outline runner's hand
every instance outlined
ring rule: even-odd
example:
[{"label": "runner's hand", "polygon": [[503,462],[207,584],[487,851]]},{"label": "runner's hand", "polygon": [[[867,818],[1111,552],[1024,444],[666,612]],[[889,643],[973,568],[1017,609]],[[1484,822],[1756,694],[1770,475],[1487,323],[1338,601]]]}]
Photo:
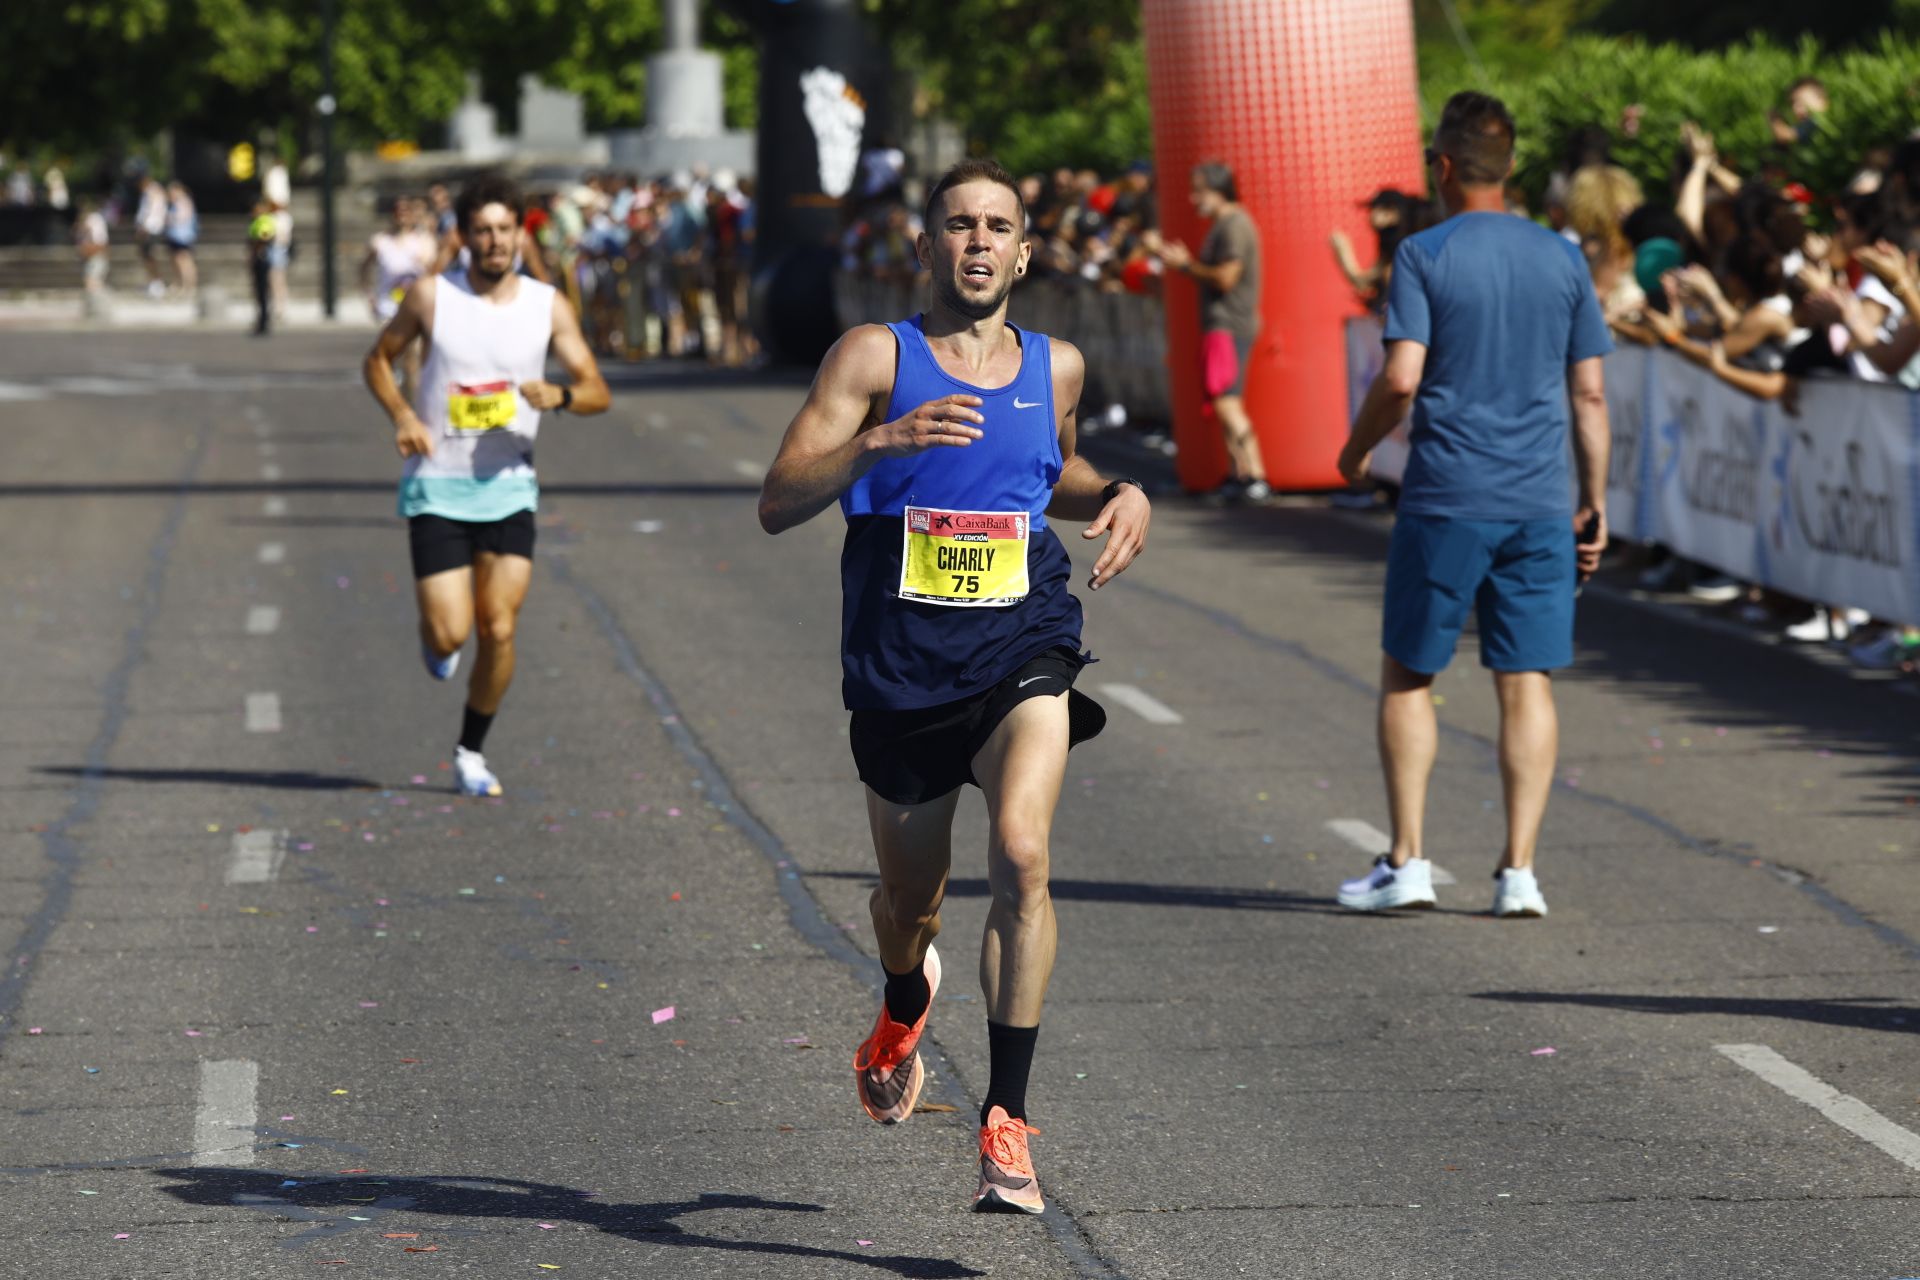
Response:
[{"label": "runner's hand", "polygon": [[1574,525],[1576,532],[1576,557],[1579,581],[1584,582],[1597,570],[1602,555],[1608,544],[1608,528],[1604,508],[1589,505],[1581,507],[1574,516]]},{"label": "runner's hand", "polygon": [[921,404],[902,418],[873,429],[873,447],[887,457],[907,457],[938,447],[963,447],[984,435],[975,424],[984,424],[984,416],[975,408],[984,402],[979,396],[955,394]]},{"label": "runner's hand", "polygon": [[431,434],[422,422],[411,412],[406,412],[396,425],[395,442],[398,453],[403,458],[414,456],[431,456],[433,452],[433,442]]},{"label": "runner's hand", "polygon": [[543,411],[559,407],[564,399],[561,387],[550,382],[536,380],[521,384],[520,391],[522,396],[532,408]]},{"label": "runner's hand", "polygon": [[1093,569],[1089,582],[1090,589],[1097,590],[1125,570],[1144,548],[1151,516],[1151,504],[1144,492],[1136,485],[1124,483],[1095,520],[1083,533],[1083,538],[1090,539],[1109,533],[1109,540]]}]

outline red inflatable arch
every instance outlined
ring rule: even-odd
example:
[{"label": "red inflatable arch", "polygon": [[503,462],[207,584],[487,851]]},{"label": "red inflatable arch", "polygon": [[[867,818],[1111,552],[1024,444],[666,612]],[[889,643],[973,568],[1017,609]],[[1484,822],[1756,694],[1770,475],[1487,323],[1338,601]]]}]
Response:
[{"label": "red inflatable arch", "polygon": [[[1333,463],[1349,429],[1343,322],[1360,311],[1328,248],[1329,233],[1344,229],[1364,259],[1375,240],[1361,203],[1382,185],[1424,191],[1412,17],[1409,0],[1144,0],[1144,18],[1162,228],[1197,251],[1206,230],[1188,202],[1189,171],[1200,160],[1223,160],[1235,171],[1240,195],[1261,232],[1263,330],[1251,357],[1244,394],[1274,488],[1298,490],[1343,486]],[[1226,454],[1200,379],[1197,292],[1188,278],[1169,272],[1165,292],[1179,475],[1188,490],[1213,489],[1226,475]]]}]

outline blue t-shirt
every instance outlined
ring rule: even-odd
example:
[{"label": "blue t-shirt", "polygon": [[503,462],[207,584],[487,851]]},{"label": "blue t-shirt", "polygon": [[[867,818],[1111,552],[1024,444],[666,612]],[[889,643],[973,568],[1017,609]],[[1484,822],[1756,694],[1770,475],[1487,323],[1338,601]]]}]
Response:
[{"label": "blue t-shirt", "polygon": [[1568,369],[1575,363],[1613,350],[1583,256],[1569,240],[1523,218],[1503,213],[1463,213],[1404,240],[1395,255],[1384,340],[1420,342],[1429,350],[1413,409],[1411,445],[1398,509],[1407,513],[1478,520],[1528,520],[1571,516]]}]

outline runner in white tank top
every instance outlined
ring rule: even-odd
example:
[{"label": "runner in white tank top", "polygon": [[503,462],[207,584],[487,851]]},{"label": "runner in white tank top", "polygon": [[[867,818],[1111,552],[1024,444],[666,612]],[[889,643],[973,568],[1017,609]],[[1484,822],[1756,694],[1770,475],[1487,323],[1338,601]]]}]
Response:
[{"label": "runner in white tank top", "polygon": [[[455,762],[464,795],[500,795],[501,787],[482,755],[484,739],[514,673],[514,627],[530,581],[538,491],[533,464],[533,443],[544,411],[603,412],[611,398],[569,302],[552,288],[513,273],[523,207],[518,189],[504,179],[485,178],[463,190],[456,211],[472,259],[464,272],[422,279],[410,288],[364,362],[365,381],[394,424],[396,449],[404,460],[399,513],[408,518],[424,661],[435,679],[451,679],[469,633],[478,629],[478,640]],[[394,383],[393,362],[418,338],[427,351],[410,405]],[[549,347],[571,377],[570,386],[544,380]]]}]

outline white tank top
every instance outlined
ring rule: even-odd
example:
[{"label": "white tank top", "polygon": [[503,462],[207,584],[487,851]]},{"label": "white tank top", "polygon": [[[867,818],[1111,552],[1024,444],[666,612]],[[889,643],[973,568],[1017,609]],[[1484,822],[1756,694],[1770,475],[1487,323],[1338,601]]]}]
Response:
[{"label": "white tank top", "polygon": [[[533,449],[541,414],[519,393],[522,383],[543,379],[552,329],[555,288],[521,276],[513,300],[499,305],[475,296],[464,273],[449,272],[439,277],[431,335],[415,398],[414,412],[434,436],[434,454],[407,458],[402,493],[461,493],[479,497],[475,489],[532,490]],[[501,518],[444,511],[440,513],[467,519]],[[441,508],[441,502],[429,502],[423,509]]]}]

